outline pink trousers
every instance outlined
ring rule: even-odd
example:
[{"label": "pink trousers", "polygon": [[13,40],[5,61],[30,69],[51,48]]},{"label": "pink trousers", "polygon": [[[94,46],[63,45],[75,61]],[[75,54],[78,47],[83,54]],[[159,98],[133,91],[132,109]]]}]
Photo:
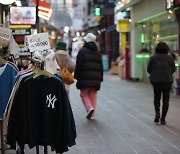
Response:
[{"label": "pink trousers", "polygon": [[87,111],[92,108],[94,108],[94,111],[92,115],[93,116],[95,117],[96,108],[97,96],[97,91],[96,89],[88,88],[83,88],[85,89],[81,89],[80,94],[81,97],[85,107]]}]

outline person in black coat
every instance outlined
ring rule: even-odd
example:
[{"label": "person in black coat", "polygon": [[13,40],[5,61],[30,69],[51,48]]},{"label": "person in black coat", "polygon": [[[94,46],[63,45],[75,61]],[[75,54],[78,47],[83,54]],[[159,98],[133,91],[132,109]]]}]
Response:
[{"label": "person in black coat", "polygon": [[[150,82],[152,83],[154,91],[154,99],[155,113],[155,117],[154,122],[158,124],[161,116],[161,124],[164,125],[166,124],[165,118],[169,107],[169,102],[171,86],[173,82],[173,74],[175,71],[175,63],[173,57],[170,55],[169,54],[170,50],[167,44],[163,42],[161,42],[156,46],[155,50],[155,54],[150,58],[147,68],[147,70],[150,75]],[[162,100],[163,104],[162,109],[162,114],[160,117],[160,107],[161,93],[162,95]]]},{"label": "person in black coat", "polygon": [[88,33],[84,38],[85,43],[83,47],[79,50],[76,61],[75,73],[74,76],[76,80],[77,78],[77,83],[76,85],[77,89],[80,89],[80,95],[87,111],[87,119],[94,119],[95,117],[96,107],[97,95],[97,91],[100,90],[101,84],[101,83],[103,80],[103,67],[101,54],[98,50],[97,46],[95,42],[96,41],[96,37],[94,34],[90,33]]}]

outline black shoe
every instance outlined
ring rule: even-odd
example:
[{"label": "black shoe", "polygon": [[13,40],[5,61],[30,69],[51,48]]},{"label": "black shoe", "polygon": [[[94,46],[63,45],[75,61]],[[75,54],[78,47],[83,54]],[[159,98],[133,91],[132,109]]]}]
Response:
[{"label": "black shoe", "polygon": [[161,125],[166,125],[166,123],[165,118],[161,118]]},{"label": "black shoe", "polygon": [[154,121],[157,125],[159,122],[159,118],[156,117],[154,120]]},{"label": "black shoe", "polygon": [[94,109],[92,107],[88,112],[86,117],[88,118],[86,119],[91,119],[92,113],[93,115]]},{"label": "black shoe", "polygon": [[154,122],[158,124],[160,119],[160,112],[156,112],[156,116],[154,120]]}]

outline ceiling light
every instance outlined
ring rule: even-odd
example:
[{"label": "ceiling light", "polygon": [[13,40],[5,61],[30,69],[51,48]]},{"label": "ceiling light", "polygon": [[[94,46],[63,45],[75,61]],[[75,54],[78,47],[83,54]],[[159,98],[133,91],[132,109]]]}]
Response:
[{"label": "ceiling light", "polygon": [[17,6],[22,6],[21,1],[17,1],[15,2]]},{"label": "ceiling light", "polygon": [[17,0],[0,0],[0,3],[6,5],[8,5],[13,3]]}]

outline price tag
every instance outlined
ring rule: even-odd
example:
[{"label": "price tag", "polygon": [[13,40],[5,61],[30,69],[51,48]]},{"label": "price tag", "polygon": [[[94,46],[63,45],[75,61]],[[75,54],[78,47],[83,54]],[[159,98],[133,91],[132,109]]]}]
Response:
[{"label": "price tag", "polygon": [[29,45],[30,52],[39,51],[46,50],[50,49],[50,43],[48,35],[48,33],[38,33],[40,34],[31,35],[30,34],[27,38],[28,41],[27,41]]},{"label": "price tag", "polygon": [[6,28],[0,27],[0,45],[3,46],[8,46],[9,43],[12,35],[12,31],[8,28]]}]

